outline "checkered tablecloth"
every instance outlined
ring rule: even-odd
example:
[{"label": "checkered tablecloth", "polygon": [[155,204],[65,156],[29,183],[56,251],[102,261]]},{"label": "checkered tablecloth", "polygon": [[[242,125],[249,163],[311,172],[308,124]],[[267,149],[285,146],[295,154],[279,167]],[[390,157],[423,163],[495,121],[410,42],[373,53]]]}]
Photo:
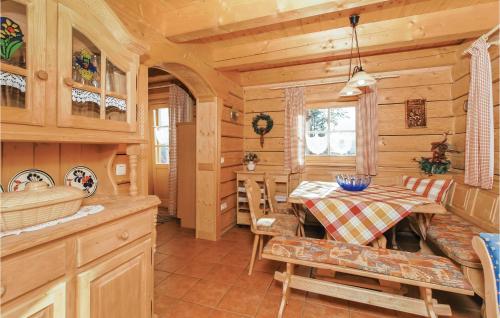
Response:
[{"label": "checkered tablecloth", "polygon": [[359,192],[351,192],[343,190],[336,182],[303,181],[290,195],[291,198],[300,198],[304,204],[321,223],[335,240],[364,245],[369,243],[381,235],[411,213],[412,207],[423,204],[432,203],[432,201],[415,193],[403,187],[393,186],[372,185],[363,191]]}]

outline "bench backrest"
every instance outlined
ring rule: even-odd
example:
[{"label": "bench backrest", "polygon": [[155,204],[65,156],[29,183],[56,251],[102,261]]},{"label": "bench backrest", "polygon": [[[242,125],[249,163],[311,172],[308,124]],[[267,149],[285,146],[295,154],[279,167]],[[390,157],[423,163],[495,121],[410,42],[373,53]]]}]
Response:
[{"label": "bench backrest", "polygon": [[261,191],[259,186],[255,180],[251,179],[247,179],[245,182],[245,188],[248,201],[251,218],[252,226],[255,230],[257,227],[257,220],[261,217],[265,215],[263,210],[260,205],[261,201]]}]

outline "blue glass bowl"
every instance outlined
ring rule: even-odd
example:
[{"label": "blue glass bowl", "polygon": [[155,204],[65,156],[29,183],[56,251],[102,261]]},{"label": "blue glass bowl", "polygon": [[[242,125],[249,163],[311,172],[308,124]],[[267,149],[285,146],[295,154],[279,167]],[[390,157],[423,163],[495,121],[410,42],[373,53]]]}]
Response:
[{"label": "blue glass bowl", "polygon": [[371,181],[371,180],[370,176],[366,175],[347,175],[341,174],[343,175],[337,175],[336,178],[337,182],[340,186],[343,189],[347,191],[362,191],[368,187]]}]

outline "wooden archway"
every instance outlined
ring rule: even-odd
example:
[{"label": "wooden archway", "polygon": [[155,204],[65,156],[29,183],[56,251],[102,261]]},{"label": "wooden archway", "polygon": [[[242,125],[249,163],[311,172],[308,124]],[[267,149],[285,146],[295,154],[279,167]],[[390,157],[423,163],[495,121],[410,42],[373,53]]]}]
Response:
[{"label": "wooden archway", "polygon": [[218,163],[219,159],[219,140],[218,110],[222,105],[221,99],[217,98],[213,88],[196,72],[187,66],[177,63],[164,63],[152,66],[153,67],[167,72],[173,75],[185,85],[196,98],[196,193],[187,195],[196,195],[196,237],[204,239],[217,240],[217,228],[218,224],[217,220],[218,212],[217,205],[219,196],[218,189],[219,167]]}]

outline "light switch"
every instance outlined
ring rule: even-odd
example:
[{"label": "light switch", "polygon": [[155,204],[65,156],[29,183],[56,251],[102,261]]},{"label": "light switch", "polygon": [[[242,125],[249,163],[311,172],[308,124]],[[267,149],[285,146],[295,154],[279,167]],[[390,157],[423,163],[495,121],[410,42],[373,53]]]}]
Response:
[{"label": "light switch", "polygon": [[224,201],[221,205],[221,211],[224,211],[227,207],[227,203],[225,202]]},{"label": "light switch", "polygon": [[115,173],[117,176],[122,176],[126,175],[126,164],[117,164],[115,169],[116,170]]},{"label": "light switch", "polygon": [[220,162],[222,165],[225,161],[224,157],[221,157]]}]

